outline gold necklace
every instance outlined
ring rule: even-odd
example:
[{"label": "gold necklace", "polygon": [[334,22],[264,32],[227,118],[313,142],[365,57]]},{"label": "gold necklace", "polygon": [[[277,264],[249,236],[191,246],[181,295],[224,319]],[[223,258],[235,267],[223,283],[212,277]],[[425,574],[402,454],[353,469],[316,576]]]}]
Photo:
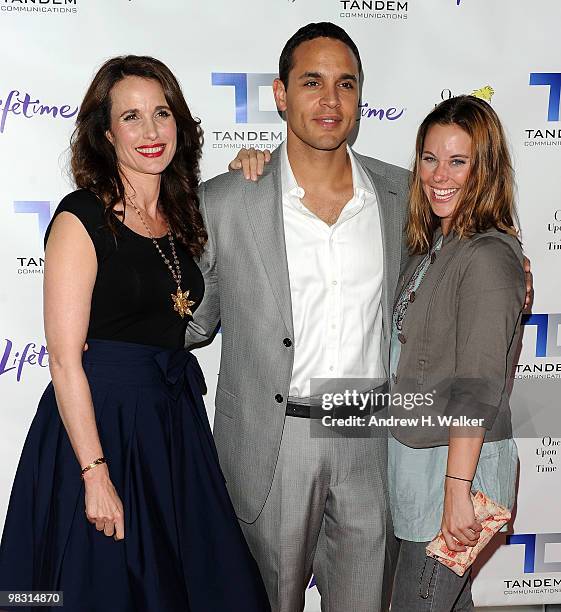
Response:
[{"label": "gold necklace", "polygon": [[181,286],[182,281],[180,264],[177,256],[173,236],[168,222],[167,225],[167,234],[170,244],[175,270],[167,257],[161,249],[157,241],[143,217],[140,211],[133,201],[129,198],[130,203],[137,213],[148,234],[160,255],[170,271],[173,279],[177,286],[177,290],[176,294],[171,294],[174,310],[179,313],[180,317],[183,319],[185,315],[192,316],[192,312],[190,308],[196,303],[189,299],[190,289],[182,293]]}]

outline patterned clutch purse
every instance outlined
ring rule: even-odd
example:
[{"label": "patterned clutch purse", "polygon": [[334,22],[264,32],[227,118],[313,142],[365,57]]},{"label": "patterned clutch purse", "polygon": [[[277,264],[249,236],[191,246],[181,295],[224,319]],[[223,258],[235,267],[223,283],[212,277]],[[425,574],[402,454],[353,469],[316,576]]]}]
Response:
[{"label": "patterned clutch purse", "polygon": [[441,531],[429,544],[426,549],[427,556],[435,558],[441,563],[448,567],[459,576],[462,576],[473,563],[479,553],[487,544],[496,532],[510,520],[511,514],[509,510],[493,501],[479,490],[472,498],[476,520],[481,523],[483,528],[478,541],[474,547],[469,547],[463,552],[455,552],[448,549]]}]

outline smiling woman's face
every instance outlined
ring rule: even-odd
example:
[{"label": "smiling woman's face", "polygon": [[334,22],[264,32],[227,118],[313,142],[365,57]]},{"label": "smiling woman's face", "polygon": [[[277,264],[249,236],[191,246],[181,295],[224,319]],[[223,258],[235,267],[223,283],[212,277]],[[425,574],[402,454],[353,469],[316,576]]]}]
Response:
[{"label": "smiling woman's face", "polygon": [[176,123],[159,81],[133,76],[127,76],[116,84],[111,91],[111,128],[105,134],[114,147],[121,171],[130,178],[130,174],[160,174],[170,163],[175,153],[177,141],[177,132]]},{"label": "smiling woman's face", "polygon": [[424,143],[420,166],[420,177],[423,189],[430,203],[432,211],[441,219],[442,228],[444,233],[448,233],[450,220],[455,210],[461,196],[462,190],[468,178],[471,167],[472,145],[471,137],[456,124],[446,125],[435,124],[428,129]]}]

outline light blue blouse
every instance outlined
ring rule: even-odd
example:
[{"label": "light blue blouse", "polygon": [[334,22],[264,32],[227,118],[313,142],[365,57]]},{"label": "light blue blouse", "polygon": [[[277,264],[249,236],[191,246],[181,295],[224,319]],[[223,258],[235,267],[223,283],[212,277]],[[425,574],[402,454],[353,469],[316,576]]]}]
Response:
[{"label": "light blue blouse", "polygon": [[[388,445],[388,480],[390,504],[396,538],[417,542],[427,542],[433,539],[440,529],[444,503],[444,483],[447,464],[448,446],[428,448],[413,448],[406,446],[390,435]],[[493,500],[511,509],[514,503],[518,456],[516,444],[513,439],[483,443],[472,489],[480,490]],[[431,263],[431,252],[439,250],[442,244],[442,236],[440,236],[429,253],[422,260],[409,281],[404,287],[396,304],[393,317],[390,356],[390,379],[396,375],[402,344],[398,341],[399,325],[405,316],[411,291],[417,291]]]}]

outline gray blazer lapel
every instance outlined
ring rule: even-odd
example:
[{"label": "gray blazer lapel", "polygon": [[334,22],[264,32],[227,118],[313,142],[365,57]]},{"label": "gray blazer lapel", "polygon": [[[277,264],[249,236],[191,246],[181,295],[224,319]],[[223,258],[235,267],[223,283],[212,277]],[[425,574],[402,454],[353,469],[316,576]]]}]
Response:
[{"label": "gray blazer lapel", "polygon": [[383,176],[372,171],[367,166],[362,166],[370,178],[377,196],[381,228],[384,258],[383,293],[382,299],[383,315],[383,332],[386,339],[390,338],[391,320],[395,292],[399,275],[403,234],[402,219],[397,190],[393,183]]},{"label": "gray blazer lapel", "polygon": [[283,219],[280,161],[278,154],[273,153],[272,159],[263,176],[255,184],[248,181],[245,192],[245,204],[250,226],[265,269],[266,274],[279,308],[280,313],[290,337],[294,337],[290,288]]}]

